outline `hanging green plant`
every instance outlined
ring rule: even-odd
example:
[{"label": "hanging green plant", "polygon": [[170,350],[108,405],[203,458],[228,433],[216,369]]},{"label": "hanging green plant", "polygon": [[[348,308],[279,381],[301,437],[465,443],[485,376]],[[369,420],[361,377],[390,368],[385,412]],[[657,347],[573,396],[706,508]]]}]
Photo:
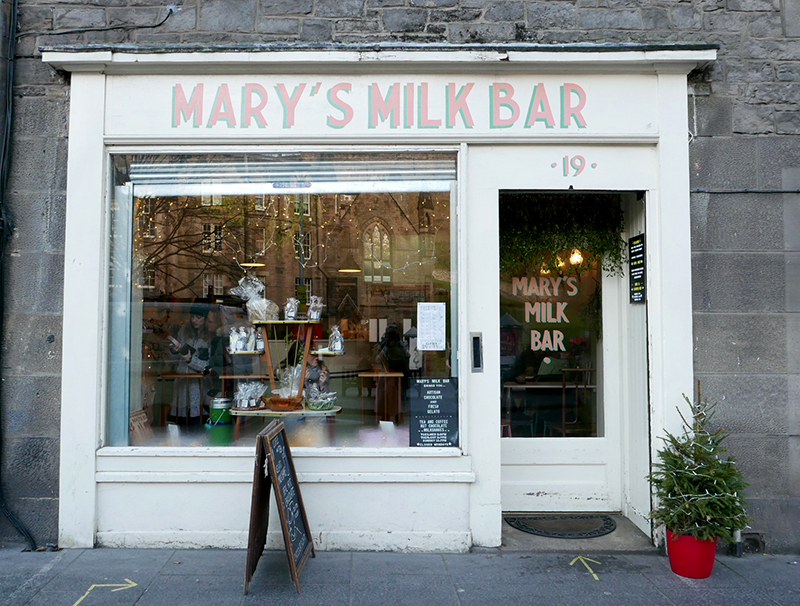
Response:
[{"label": "hanging green plant", "polygon": [[[500,213],[500,270],[513,274],[522,274],[542,271],[563,275],[575,275],[600,267],[613,275],[622,275],[628,246],[623,238],[624,218],[618,194],[582,194],[506,193],[501,196]],[[580,261],[575,254],[576,250],[580,252]]]}]

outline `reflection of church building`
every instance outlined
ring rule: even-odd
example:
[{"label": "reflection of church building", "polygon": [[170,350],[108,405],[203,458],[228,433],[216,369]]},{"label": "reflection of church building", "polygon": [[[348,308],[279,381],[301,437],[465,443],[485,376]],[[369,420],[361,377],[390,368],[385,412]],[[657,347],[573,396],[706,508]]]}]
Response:
[{"label": "reflection of church building", "polygon": [[[435,268],[449,268],[449,198],[448,194],[380,193],[305,195],[162,197],[137,199],[136,210],[135,256],[143,301],[191,301],[198,298],[231,303],[229,292],[246,271],[258,277],[265,285],[265,296],[282,306],[288,296],[322,296],[326,305],[324,316],[341,323],[345,339],[362,335],[368,318],[388,318],[399,323],[403,317],[412,317],[416,300],[432,300]],[[435,275],[446,277],[447,271]]]}]

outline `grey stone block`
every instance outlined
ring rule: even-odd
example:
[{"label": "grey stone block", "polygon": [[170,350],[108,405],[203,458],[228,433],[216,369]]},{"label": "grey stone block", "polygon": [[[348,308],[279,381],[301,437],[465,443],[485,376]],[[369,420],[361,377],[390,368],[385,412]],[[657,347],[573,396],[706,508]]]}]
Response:
[{"label": "grey stone block", "polygon": [[787,380],[788,388],[787,426],[789,435],[796,436],[800,435],[800,375],[796,374],[789,374]]},{"label": "grey stone block", "polygon": [[405,5],[405,0],[367,0],[367,6],[372,7],[378,8],[393,7],[399,7]]},{"label": "grey stone block", "polygon": [[733,112],[733,132],[749,135],[763,135],[775,132],[774,113],[772,107],[767,105],[753,105],[738,102],[734,105]]},{"label": "grey stone block", "polygon": [[775,83],[768,82],[748,85],[745,95],[749,102],[753,103],[776,104],[784,104],[795,105],[800,97],[800,83],[790,82],[779,82]]},{"label": "grey stone block", "polygon": [[758,189],[756,165],[757,140],[738,137],[711,137],[697,139],[689,146],[691,185],[693,189],[726,190]]},{"label": "grey stone block", "polygon": [[703,13],[701,8],[692,4],[678,4],[671,7],[670,9],[673,26],[681,30],[699,30],[702,26]]},{"label": "grey stone block", "polygon": [[734,456],[739,467],[745,479],[750,485],[746,494],[753,497],[769,498],[789,496],[789,438],[784,436],[756,436],[732,434],[726,439],[725,444],[729,451],[730,455]]},{"label": "grey stone block", "polygon": [[[800,498],[765,498],[757,497],[748,493],[748,514],[753,520],[751,524],[751,531],[760,533],[764,536],[766,545],[766,553],[800,553],[800,526],[796,522],[800,517]],[[749,564],[751,560],[745,560],[744,564]],[[786,601],[782,604],[791,604],[791,601]]]},{"label": "grey stone block", "polygon": [[41,252],[63,254],[65,231],[65,195],[49,196],[45,194],[11,194],[6,199],[9,223],[13,229],[9,252],[12,254],[28,252]]},{"label": "grey stone block", "polygon": [[800,436],[789,436],[789,496],[800,497]]},{"label": "grey stone block", "polygon": [[[195,30],[197,27],[197,10],[194,6],[183,4],[179,12],[173,13],[167,21],[155,31],[156,33],[169,32],[179,32]],[[165,11],[162,10],[159,21],[165,16]]]},{"label": "grey stone block", "polygon": [[337,33],[376,33],[381,31],[380,21],[369,19],[337,19],[334,24],[334,28]]},{"label": "grey stone block", "polygon": [[780,135],[793,135],[800,134],[800,111],[788,111],[786,112],[775,112],[775,132]]},{"label": "grey stone block", "polygon": [[[44,546],[48,543],[56,544],[58,540],[58,498],[19,498],[9,500],[8,504],[11,511],[33,536],[37,546]],[[4,514],[0,519],[0,543],[8,541],[8,542],[24,543],[24,538],[11,524]],[[71,562],[73,555],[66,552],[66,560]],[[36,572],[40,570],[44,564],[40,564]],[[32,575],[26,580],[33,580]]]},{"label": "grey stone block", "polygon": [[766,38],[778,36],[782,30],[782,21],[780,13],[761,13],[750,15],[748,26],[748,34],[753,37],[760,38]]},{"label": "grey stone block", "polygon": [[318,17],[358,17],[362,15],[364,11],[365,0],[317,0],[316,10],[314,14]]},{"label": "grey stone block", "polygon": [[739,32],[747,27],[749,20],[749,16],[741,13],[719,12],[714,12],[710,13],[706,13],[703,18],[704,29],[715,33],[722,32]]},{"label": "grey stone block", "polygon": [[1,353],[5,371],[13,375],[27,375],[34,369],[38,374],[51,375],[59,375],[61,371],[62,348],[61,337],[62,316],[6,313]]},{"label": "grey stone block", "polygon": [[710,96],[693,96],[690,100],[690,120],[695,121],[691,127],[697,129],[696,135],[703,136],[731,136],[733,125],[733,103],[731,98],[712,95]]},{"label": "grey stone block", "polygon": [[787,311],[794,312],[800,312],[800,253],[786,253],[786,275],[785,279],[786,287],[786,303]]},{"label": "grey stone block", "polygon": [[672,28],[672,24],[670,18],[669,13],[665,8],[643,7],[641,10],[643,26],[648,30],[667,30]]},{"label": "grey stone block", "polygon": [[28,137],[66,137],[68,130],[68,121],[69,107],[66,97],[23,97],[15,98],[14,103],[13,123],[12,127],[15,133]]},{"label": "grey stone block", "polygon": [[759,61],[733,61],[728,64],[726,72],[727,76],[729,82],[765,82],[775,80],[775,68],[771,62]]},{"label": "grey stone block", "polygon": [[570,28],[576,26],[577,13],[574,5],[570,3],[554,2],[533,2],[528,4],[528,11],[527,22],[529,27],[534,28]]},{"label": "grey stone block", "polygon": [[617,29],[641,29],[643,25],[640,12],[636,10],[587,9],[578,11],[578,25],[581,28],[594,29],[600,28]]},{"label": "grey stone block", "polygon": [[698,311],[730,311],[747,313],[784,311],[786,300],[784,254],[746,253],[693,253],[692,260],[692,288],[693,310]]},{"label": "grey stone block", "polygon": [[800,3],[796,0],[784,0],[782,15],[783,13],[784,34],[788,37],[795,37],[800,36]]},{"label": "grey stone block", "polygon": [[387,31],[394,32],[416,32],[423,31],[427,20],[427,11],[420,9],[387,9],[382,16],[383,24]]},{"label": "grey stone block", "polygon": [[453,43],[475,43],[505,41],[514,40],[516,31],[514,24],[508,23],[486,24],[476,23],[474,24],[454,24],[450,25],[448,33],[449,41]]},{"label": "grey stone block", "polygon": [[800,180],[795,180],[792,185],[783,183],[784,168],[788,171],[796,171],[800,166],[800,137],[761,137],[757,139],[758,161],[758,170],[759,188],[769,190],[792,189],[800,189]]},{"label": "grey stone block", "polygon": [[794,313],[788,313],[786,317],[787,363],[787,372],[792,375],[800,374],[800,349],[796,345],[800,339],[800,314]]},{"label": "grey stone block", "polygon": [[449,23],[474,21],[480,18],[482,14],[482,11],[478,9],[458,9],[446,10],[433,10],[429,11],[429,23]]},{"label": "grey stone block", "polygon": [[304,19],[300,36],[300,40],[311,41],[326,42],[332,40],[332,27],[333,25],[331,20],[313,19]]},{"label": "grey stone block", "polygon": [[6,310],[19,313],[57,314],[62,312],[64,256],[59,254],[39,253],[27,253],[16,255],[10,255],[5,258],[4,277],[5,281]]},{"label": "grey stone block", "polygon": [[12,192],[18,191],[35,192],[55,192],[60,193],[66,190],[66,174],[67,144],[65,139],[26,138],[25,144],[18,143],[12,147],[11,165],[8,188]]},{"label": "grey stone block", "polygon": [[795,82],[800,81],[800,65],[794,64],[780,64],[775,67],[776,79],[780,81],[793,81]]},{"label": "grey stone block", "polygon": [[735,373],[780,374],[785,373],[791,361],[787,359],[787,338],[791,344],[791,334],[787,335],[787,319],[780,315],[737,314],[717,313],[695,313],[693,315],[695,354],[695,371],[699,373]]},{"label": "grey stone block", "polygon": [[44,437],[20,437],[8,436],[3,443],[3,474],[6,496],[11,499],[20,498],[57,498],[59,482],[59,439]]},{"label": "grey stone block", "polygon": [[459,0],[409,0],[409,6],[418,7],[428,7],[432,8],[449,7],[453,7],[458,6]]},{"label": "grey stone block", "polygon": [[61,376],[16,376],[5,374],[2,383],[3,406],[1,410],[3,435],[20,437],[33,435],[56,438],[60,436]]},{"label": "grey stone block", "polygon": [[259,33],[272,34],[293,35],[299,33],[301,24],[299,19],[291,19],[267,17],[259,17],[258,29]]},{"label": "grey stone block", "polygon": [[50,7],[35,7],[23,4],[18,8],[18,32],[49,31],[53,29],[53,9]]},{"label": "grey stone block", "polygon": [[15,86],[37,84],[63,87],[54,90],[57,95],[67,91],[67,81],[63,74],[59,73],[47,64],[43,63],[40,58],[32,58],[20,57],[18,54],[15,64]]},{"label": "grey stone block", "polygon": [[727,0],[726,4],[729,11],[780,11],[781,7],[781,4],[780,0]]},{"label": "grey stone block", "polygon": [[310,15],[313,9],[314,0],[260,0],[260,7],[261,13],[265,15]]},{"label": "grey stone block", "polygon": [[204,0],[200,7],[199,29],[209,31],[242,32],[255,31],[256,0],[237,0],[235,7],[227,0]]},{"label": "grey stone block", "polygon": [[54,26],[55,30],[64,29],[94,27],[102,26],[106,25],[105,10],[100,8],[56,8],[53,13],[54,19]]},{"label": "grey stone block", "polygon": [[160,8],[112,8],[108,9],[108,23],[110,26],[127,25],[132,25],[143,26],[154,25],[164,18],[165,14],[161,14]]},{"label": "grey stone block", "polygon": [[779,41],[771,39],[744,38],[741,42],[741,55],[743,58],[764,59],[773,59],[785,61],[795,61],[800,59],[800,41],[792,40]]},{"label": "grey stone block", "polygon": [[723,428],[726,432],[736,434],[787,435],[789,428],[788,416],[790,404],[787,378],[784,376],[731,374],[719,375],[697,375],[701,383],[703,397],[718,403],[714,420],[714,428]]},{"label": "grey stone block", "polygon": [[524,5],[520,2],[503,2],[492,4],[486,11],[484,15],[485,20],[491,22],[518,21],[524,19]]}]

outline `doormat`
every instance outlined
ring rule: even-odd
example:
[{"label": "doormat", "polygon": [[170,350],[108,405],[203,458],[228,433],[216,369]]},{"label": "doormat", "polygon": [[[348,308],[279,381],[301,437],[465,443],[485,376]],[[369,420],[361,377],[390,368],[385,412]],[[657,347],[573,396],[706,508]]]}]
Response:
[{"label": "doormat", "polygon": [[555,515],[535,516],[521,515],[519,516],[507,516],[503,519],[512,527],[527,533],[552,538],[575,539],[595,538],[613,532],[616,528],[616,523],[612,518],[606,515]]}]

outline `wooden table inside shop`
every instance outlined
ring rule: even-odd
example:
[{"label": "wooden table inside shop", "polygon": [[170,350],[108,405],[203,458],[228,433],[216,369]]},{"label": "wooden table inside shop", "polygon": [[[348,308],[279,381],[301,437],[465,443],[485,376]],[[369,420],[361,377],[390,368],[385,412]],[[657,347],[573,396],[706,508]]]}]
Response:
[{"label": "wooden table inside shop", "polygon": [[334,430],[335,416],[342,410],[342,406],[335,406],[328,410],[311,410],[306,408],[290,411],[276,411],[268,408],[250,409],[231,409],[231,415],[236,417],[236,422],[234,432],[234,440],[238,439],[240,431],[240,423],[242,418],[253,417],[269,418],[314,417],[322,417],[326,418],[330,438],[332,444],[334,439]]},{"label": "wooden table inside shop", "polygon": [[[389,372],[371,371],[358,373],[358,376],[360,381],[359,390],[361,397],[361,401],[362,423],[364,418],[364,399],[363,395],[364,379],[375,379],[376,383],[382,379],[394,379],[400,383],[405,374],[401,372]],[[397,420],[399,423],[401,416],[402,387],[399,383],[397,386],[397,406],[396,410]],[[379,420],[390,420],[389,415],[385,415],[385,418]],[[377,384],[376,389],[377,392]]]}]

